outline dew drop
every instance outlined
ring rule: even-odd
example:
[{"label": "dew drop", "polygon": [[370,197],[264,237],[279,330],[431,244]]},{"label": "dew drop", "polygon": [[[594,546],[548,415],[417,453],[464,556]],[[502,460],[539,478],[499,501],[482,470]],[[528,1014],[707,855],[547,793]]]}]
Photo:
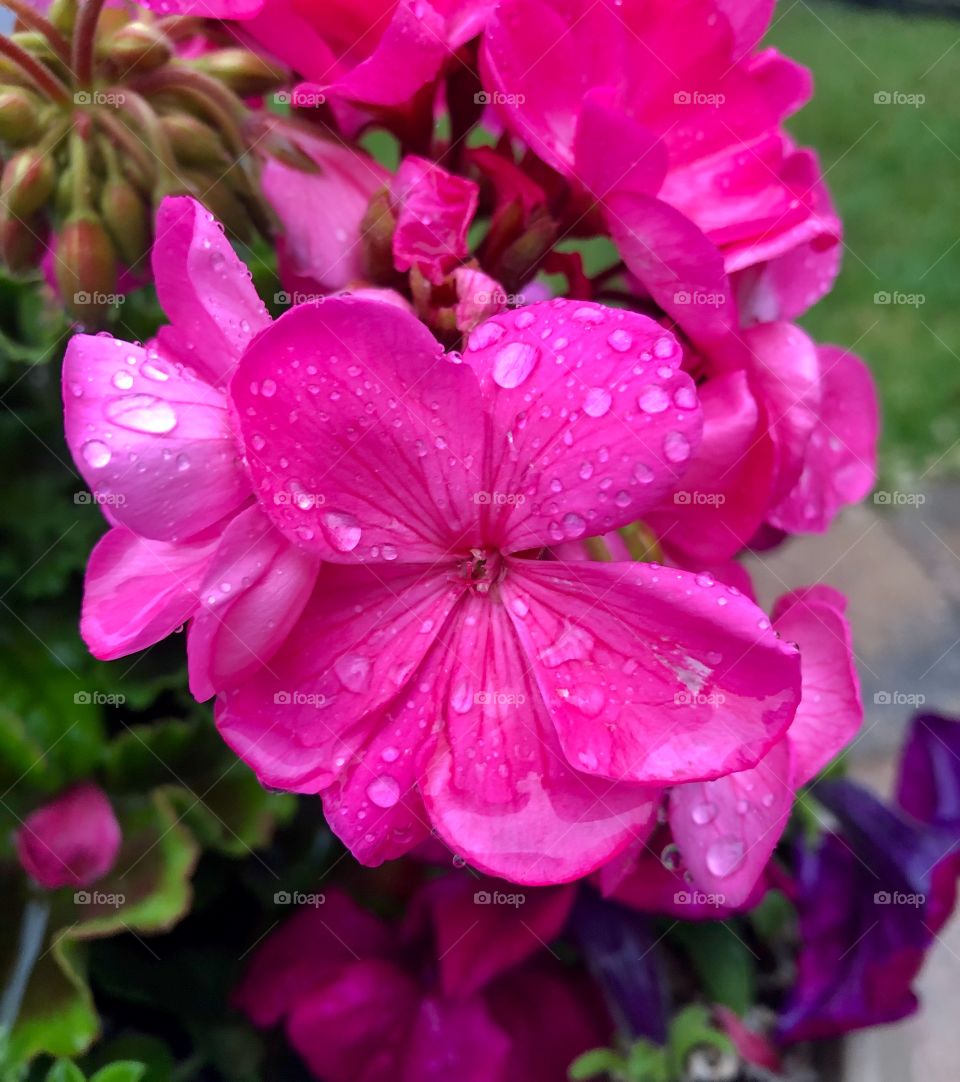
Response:
[{"label": "dew drop", "polygon": [[128,390],[133,386],[134,380],[133,374],[128,370],[119,370],[114,375],[112,379],[113,385],[119,389],[124,390]]},{"label": "dew drop", "polygon": [[628,351],[633,346],[633,340],[631,335],[624,330],[618,328],[609,334],[607,340],[609,346],[616,351],[623,353]]},{"label": "dew drop", "polygon": [[273,397],[276,393],[277,389],[277,385],[275,381],[269,378],[262,381],[260,389],[261,393],[264,397]]},{"label": "dew drop", "polygon": [[177,425],[177,417],[171,405],[162,399],[148,395],[134,395],[112,400],[106,403],[105,410],[107,417],[116,424],[129,430],[152,434],[164,434],[169,432]]},{"label": "dew drop", "polygon": [[582,536],[586,529],[586,522],[580,515],[574,512],[570,512],[563,516],[562,525],[564,534],[568,539],[573,540]]},{"label": "dew drop", "polygon": [[602,323],[605,317],[602,310],[595,308],[584,306],[575,310],[572,315],[573,320],[582,324],[595,325]]},{"label": "dew drop", "polygon": [[712,842],[707,850],[706,857],[707,867],[711,874],[721,878],[727,877],[735,872],[744,862],[746,852],[744,844],[741,840],[731,837],[725,837]]},{"label": "dew drop", "polygon": [[674,403],[678,408],[687,410],[694,409],[697,405],[697,397],[693,388],[688,386],[682,386],[676,390],[673,397]]},{"label": "dew drop", "polygon": [[663,412],[669,407],[670,401],[669,397],[662,387],[654,384],[646,387],[638,397],[638,404],[641,410],[649,414],[655,414]]},{"label": "dew drop", "polygon": [[367,788],[367,795],[371,802],[381,808],[387,809],[396,805],[400,796],[400,788],[397,780],[387,775],[383,775],[374,779]]},{"label": "dew drop", "polygon": [[678,431],[673,431],[668,433],[664,439],[663,448],[666,458],[673,463],[680,463],[686,461],[690,454],[690,444],[686,437]]},{"label": "dew drop", "polygon": [[480,350],[499,340],[504,334],[503,326],[493,321],[487,321],[475,329],[470,336],[468,344],[470,350]]},{"label": "dew drop", "polygon": [[334,663],[334,669],[341,682],[348,690],[358,693],[364,691],[369,687],[371,671],[371,663],[369,658],[354,654],[345,654],[336,659]]},{"label": "dew drop", "polygon": [[109,448],[103,442],[96,440],[91,440],[84,444],[82,448],[82,455],[86,463],[93,468],[104,468],[110,461],[112,456]]},{"label": "dew drop", "polygon": [[691,817],[694,823],[698,825],[707,825],[715,819],[718,813],[717,806],[710,802],[705,802],[694,806],[691,812]]},{"label": "dew drop", "polygon": [[400,751],[396,746],[389,745],[381,750],[381,758],[386,762],[391,763],[396,761],[400,755]]},{"label": "dew drop", "polygon": [[329,534],[331,542],[339,551],[348,552],[356,548],[361,538],[361,529],[359,524],[353,516],[345,513],[335,512],[328,512],[323,517],[323,522]]},{"label": "dew drop", "polygon": [[503,389],[512,389],[523,383],[530,375],[537,362],[540,350],[535,346],[519,342],[511,342],[500,349],[496,355],[493,365],[493,379]]},{"label": "dew drop", "polygon": [[666,869],[670,871],[676,871],[679,867],[681,863],[681,855],[679,847],[676,844],[672,843],[666,846],[661,853],[661,862]]},{"label": "dew drop", "polygon": [[612,398],[609,391],[601,387],[592,387],[587,391],[584,403],[584,412],[591,417],[600,417],[606,414],[610,409]]}]

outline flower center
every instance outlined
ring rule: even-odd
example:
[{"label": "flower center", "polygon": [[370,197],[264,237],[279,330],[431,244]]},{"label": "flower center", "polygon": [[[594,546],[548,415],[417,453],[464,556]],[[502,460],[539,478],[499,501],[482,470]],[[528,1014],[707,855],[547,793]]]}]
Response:
[{"label": "flower center", "polygon": [[463,576],[470,587],[480,594],[487,594],[490,590],[502,577],[505,571],[505,565],[499,550],[472,549],[461,565]]}]

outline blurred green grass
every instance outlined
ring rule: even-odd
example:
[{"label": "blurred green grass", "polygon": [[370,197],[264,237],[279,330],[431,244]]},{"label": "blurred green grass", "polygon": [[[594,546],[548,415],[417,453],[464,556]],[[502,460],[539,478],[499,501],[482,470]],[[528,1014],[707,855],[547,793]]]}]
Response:
[{"label": "blurred green grass", "polygon": [[[816,148],[846,226],[844,262],[835,290],[802,321],[818,339],[853,347],[871,366],[878,380],[884,416],[880,471],[889,479],[930,478],[960,472],[960,82],[960,20],[901,15],[823,2],[782,0],[766,41],[813,69],[816,85],[815,99],[789,124],[797,139]],[[922,105],[876,103],[874,95],[883,92],[926,96]],[[875,303],[876,292],[924,295],[921,305]]]}]

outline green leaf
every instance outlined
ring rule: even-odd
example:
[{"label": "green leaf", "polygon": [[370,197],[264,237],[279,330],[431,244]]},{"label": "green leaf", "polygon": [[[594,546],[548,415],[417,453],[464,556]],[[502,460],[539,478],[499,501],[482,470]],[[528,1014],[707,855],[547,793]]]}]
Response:
[{"label": "green leaf", "polygon": [[[165,1042],[149,1034],[129,1032],[97,1045],[84,1062],[88,1071],[107,1068],[119,1062],[133,1062],[143,1067],[141,1082],[171,1082],[175,1068],[175,1060]],[[94,1078],[100,1080],[100,1075],[95,1073]]]},{"label": "green leaf", "polygon": [[622,1075],[626,1065],[622,1056],[612,1049],[604,1048],[596,1048],[583,1053],[573,1061],[568,1070],[568,1076],[571,1082],[581,1082],[607,1075]]},{"label": "green leaf", "polygon": [[90,1082],[141,1082],[145,1075],[146,1067],[143,1063],[132,1061],[120,1061],[109,1065],[103,1068],[90,1078]]},{"label": "green leaf", "polygon": [[754,956],[742,940],[733,924],[724,922],[678,923],[671,931],[670,938],[681,945],[697,973],[706,996],[713,1002],[725,1005],[742,1015],[755,999]]},{"label": "green leaf", "polygon": [[678,1012],[671,1021],[668,1039],[668,1057],[671,1076],[679,1078],[684,1074],[687,1059],[696,1048],[706,1045],[714,1047],[723,1052],[732,1052],[733,1048],[730,1038],[712,1025],[709,1011],[701,1005],[691,1005]]},{"label": "green leaf", "polygon": [[49,1071],[46,1077],[46,1082],[85,1082],[85,1075],[77,1066],[68,1060],[64,1059],[60,1059],[55,1062]]}]

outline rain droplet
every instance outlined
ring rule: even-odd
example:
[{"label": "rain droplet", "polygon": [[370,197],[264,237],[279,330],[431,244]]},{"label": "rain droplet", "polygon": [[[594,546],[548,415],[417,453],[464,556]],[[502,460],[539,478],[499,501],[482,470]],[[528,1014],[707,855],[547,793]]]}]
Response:
[{"label": "rain droplet", "polygon": [[707,825],[715,819],[718,813],[717,806],[710,802],[705,802],[694,807],[691,812],[691,817],[694,823],[698,825]]},{"label": "rain droplet", "polygon": [[592,387],[587,391],[584,404],[584,412],[593,417],[600,417],[604,415],[609,411],[612,400],[610,393],[605,389],[601,387]]},{"label": "rain droplet", "polygon": [[607,341],[609,346],[616,351],[623,353],[628,351],[633,346],[633,340],[631,335],[623,329],[616,329],[608,336]]},{"label": "rain droplet", "polygon": [[169,432],[177,425],[177,417],[171,405],[162,399],[148,395],[133,395],[122,398],[114,399],[105,404],[105,412],[109,419],[119,426],[135,431],[152,434],[164,434]]},{"label": "rain droplet", "polygon": [[671,356],[674,352],[675,348],[674,340],[669,337],[666,336],[658,338],[653,347],[654,354],[659,358],[664,359]]},{"label": "rain droplet", "polygon": [[707,851],[706,858],[707,867],[711,874],[720,878],[724,878],[734,873],[744,862],[746,852],[744,844],[741,840],[731,837],[725,837],[712,842]]},{"label": "rain droplet", "polygon": [[671,843],[664,848],[661,854],[661,862],[666,869],[672,871],[676,871],[679,867],[681,863],[681,855],[679,847],[675,844]]},{"label": "rain droplet", "polygon": [[679,463],[684,461],[689,457],[690,451],[690,444],[686,437],[681,433],[677,431],[673,431],[668,433],[664,439],[663,447],[664,453],[668,460],[675,463]]},{"label": "rain droplet", "polygon": [[682,386],[675,391],[673,398],[676,406],[681,409],[694,409],[697,405],[697,397],[695,392],[692,387],[686,386]]},{"label": "rain droplet", "polygon": [[353,516],[345,513],[329,512],[323,516],[323,522],[330,536],[331,543],[340,551],[349,552],[356,548],[361,538],[361,529],[359,524]]},{"label": "rain droplet", "polygon": [[670,401],[669,397],[662,387],[658,385],[650,385],[643,390],[638,397],[638,404],[641,410],[649,414],[661,413],[669,407]]},{"label": "rain droplet", "polygon": [[396,761],[400,755],[400,750],[394,746],[388,744],[381,752],[381,758],[386,762],[391,763]]},{"label": "rain droplet", "polygon": [[343,684],[348,690],[358,693],[367,689],[369,685],[371,672],[371,663],[369,658],[354,654],[345,654],[336,659],[334,663],[334,670]]},{"label": "rain droplet", "polygon": [[89,465],[94,468],[104,468],[110,461],[112,456],[109,448],[103,442],[96,440],[91,440],[84,444],[82,448],[82,454],[85,461]]},{"label": "rain droplet", "polygon": [[114,375],[112,381],[113,385],[119,389],[124,390],[128,390],[133,386],[134,380],[132,373],[128,370],[119,370]]},{"label": "rain droplet", "polygon": [[387,775],[383,775],[374,779],[367,788],[367,795],[371,802],[381,808],[391,808],[397,804],[400,794],[400,788],[397,780]]},{"label": "rain droplet", "polygon": [[260,389],[262,396],[267,397],[273,397],[276,393],[277,389],[277,385],[275,381],[269,378],[262,381]]},{"label": "rain droplet", "polygon": [[519,342],[510,342],[498,351],[493,364],[493,379],[502,388],[511,389],[520,385],[529,377],[539,357],[539,348],[528,344]]},{"label": "rain droplet", "polygon": [[472,350],[480,350],[499,340],[504,334],[504,327],[494,321],[487,321],[475,329],[469,337],[468,347]]}]

